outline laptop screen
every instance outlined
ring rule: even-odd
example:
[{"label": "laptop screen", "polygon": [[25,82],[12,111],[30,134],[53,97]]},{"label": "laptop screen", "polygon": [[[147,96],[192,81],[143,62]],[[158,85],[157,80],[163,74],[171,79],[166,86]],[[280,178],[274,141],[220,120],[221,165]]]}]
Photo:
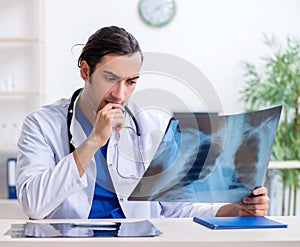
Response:
[{"label": "laptop screen", "polygon": [[171,119],[167,129],[154,157],[145,173],[127,200],[142,201],[162,201],[185,202],[223,202],[238,203],[245,196],[249,196],[255,187],[263,185],[266,174],[279,121],[282,107],[278,106],[264,110],[239,114],[219,116],[215,114],[174,114],[175,119]]}]

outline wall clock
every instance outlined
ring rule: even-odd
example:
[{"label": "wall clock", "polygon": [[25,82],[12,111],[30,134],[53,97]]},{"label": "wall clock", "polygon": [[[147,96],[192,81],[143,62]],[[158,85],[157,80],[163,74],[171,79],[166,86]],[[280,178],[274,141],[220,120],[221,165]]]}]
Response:
[{"label": "wall clock", "polygon": [[139,13],[143,21],[147,24],[154,27],[160,27],[165,25],[169,23],[174,17],[176,11],[176,7],[175,0],[140,0],[139,3],[138,10],[139,8]]}]

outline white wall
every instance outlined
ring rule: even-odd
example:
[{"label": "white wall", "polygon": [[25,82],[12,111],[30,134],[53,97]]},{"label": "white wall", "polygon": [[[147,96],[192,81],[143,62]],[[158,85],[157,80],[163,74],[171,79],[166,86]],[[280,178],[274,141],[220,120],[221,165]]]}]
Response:
[{"label": "white wall", "polygon": [[[75,49],[72,54],[71,49],[74,44],[86,42],[88,36],[101,27],[108,25],[116,25],[124,27],[139,40],[143,50],[149,52],[163,52],[178,56],[192,63],[205,74],[214,87],[222,103],[223,111],[227,113],[239,112],[243,110],[243,104],[240,100],[240,92],[243,82],[243,70],[241,66],[241,60],[256,61],[263,55],[267,54],[268,50],[262,42],[263,32],[269,35],[274,33],[282,40],[288,35],[294,35],[300,37],[300,30],[299,26],[300,20],[300,0],[228,0],[224,1],[216,0],[176,0],[177,6],[177,13],[173,22],[162,28],[152,28],[147,26],[141,21],[137,10],[138,0],[45,0],[45,42],[46,102],[49,103],[60,97],[69,97],[74,89],[83,85],[79,75],[77,60],[80,49]],[[186,94],[180,96],[183,100],[190,97]]]}]

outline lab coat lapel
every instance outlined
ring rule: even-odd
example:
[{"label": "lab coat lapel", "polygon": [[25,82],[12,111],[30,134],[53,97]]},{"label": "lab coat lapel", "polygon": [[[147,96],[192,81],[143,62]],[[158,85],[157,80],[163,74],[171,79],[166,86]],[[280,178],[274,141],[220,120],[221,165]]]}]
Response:
[{"label": "lab coat lapel", "polygon": [[[70,142],[75,148],[75,149],[83,143],[86,139],[87,138],[83,129],[78,120],[76,119],[75,114],[74,114],[73,115],[70,127],[70,132],[72,136],[72,138]],[[96,165],[94,157],[93,158],[89,166],[88,167],[87,166],[86,173],[90,179],[91,178],[94,181],[96,181]],[[75,109],[77,101],[77,99],[75,103],[74,102],[73,113],[74,113],[75,113]]]}]

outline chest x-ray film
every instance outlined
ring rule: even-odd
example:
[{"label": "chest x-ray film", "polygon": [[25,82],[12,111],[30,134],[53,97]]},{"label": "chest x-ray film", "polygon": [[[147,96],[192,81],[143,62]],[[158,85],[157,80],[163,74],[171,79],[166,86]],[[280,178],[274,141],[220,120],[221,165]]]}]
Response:
[{"label": "chest x-ray film", "polygon": [[144,175],[135,188],[128,199],[136,201],[158,201],[181,202],[227,202],[236,203],[241,201],[243,197],[250,196],[252,191],[255,187],[263,185],[277,129],[282,106],[254,112],[233,115],[221,116],[214,114],[198,115],[174,114],[175,119],[171,120],[164,136],[154,157]]}]

